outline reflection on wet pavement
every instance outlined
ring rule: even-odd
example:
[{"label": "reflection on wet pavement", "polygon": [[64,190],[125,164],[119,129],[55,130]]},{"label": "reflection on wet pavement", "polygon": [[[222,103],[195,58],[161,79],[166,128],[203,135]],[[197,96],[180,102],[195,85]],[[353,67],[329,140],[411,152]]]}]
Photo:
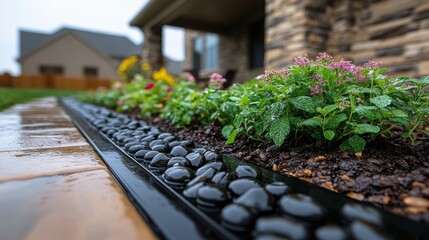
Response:
[{"label": "reflection on wet pavement", "polygon": [[97,155],[93,152],[91,146],[78,146],[74,147],[67,147],[30,150],[14,151],[0,152],[0,182],[13,180],[34,178],[40,176],[46,176],[69,173],[79,172],[87,170],[101,169],[103,168]]},{"label": "reflection on wet pavement", "polygon": [[0,217],[3,221],[0,225],[0,239],[138,239],[149,239],[153,238],[152,234],[145,225],[138,214],[105,170],[96,170],[87,172],[77,173],[64,176],[53,176],[24,181],[13,181],[0,184]]},{"label": "reflection on wet pavement", "polygon": [[46,98],[29,103],[17,105],[0,113],[0,239],[155,239],[154,235],[118,186],[103,163],[72,123],[54,98]]}]

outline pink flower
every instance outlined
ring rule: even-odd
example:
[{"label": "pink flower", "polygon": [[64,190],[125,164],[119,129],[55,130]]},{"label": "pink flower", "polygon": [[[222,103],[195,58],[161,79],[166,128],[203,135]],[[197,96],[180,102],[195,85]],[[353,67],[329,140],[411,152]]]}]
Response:
[{"label": "pink flower", "polygon": [[330,55],[326,53],[319,53],[317,57],[316,56],[316,61],[320,62],[325,61],[332,61],[333,59],[334,58]]},{"label": "pink flower", "polygon": [[288,74],[288,69],[286,68],[282,68],[280,69],[274,70],[276,74],[281,75],[279,76],[284,76]]},{"label": "pink flower", "polygon": [[120,98],[117,102],[118,107],[119,106],[123,105],[123,100],[121,99]]},{"label": "pink flower", "polygon": [[227,81],[221,74],[217,73],[212,73],[210,76],[210,84],[218,88],[221,88],[223,84]]},{"label": "pink flower", "polygon": [[310,89],[310,93],[312,96],[323,93],[324,91],[322,87],[318,85],[313,86],[315,87],[309,86],[308,88]]},{"label": "pink flower", "polygon": [[364,67],[367,68],[373,69],[374,68],[381,68],[383,63],[381,62],[383,61],[369,61],[369,62],[364,64]]},{"label": "pink flower", "polygon": [[344,70],[344,71],[354,73],[357,69],[354,68],[357,67],[350,62],[352,61],[346,61],[342,60],[339,62],[334,62],[336,61],[331,62],[331,64],[327,67],[331,70],[337,69]]},{"label": "pink flower", "polygon": [[262,75],[259,75],[255,78],[259,80],[261,79],[265,79],[266,77],[266,75],[264,74],[260,74]]},{"label": "pink flower", "polygon": [[298,66],[304,67],[309,65],[311,63],[310,59],[307,58],[307,55],[303,56],[305,57],[299,56],[294,58],[294,64]]},{"label": "pink flower", "polygon": [[279,69],[272,69],[268,70],[267,68],[264,73],[264,74],[259,75],[255,78],[259,80],[263,79],[266,80],[273,76],[274,75],[278,75],[282,77],[286,76],[288,73],[288,69],[286,68],[283,68]]},{"label": "pink flower", "polygon": [[113,87],[115,90],[120,90],[118,89],[122,88],[122,86],[123,86],[121,82],[116,82]]},{"label": "pink flower", "polygon": [[361,74],[357,74],[358,82],[360,83],[365,81],[365,77]]},{"label": "pink flower", "polygon": [[183,72],[181,75],[189,82],[195,82],[195,77],[189,72]]}]

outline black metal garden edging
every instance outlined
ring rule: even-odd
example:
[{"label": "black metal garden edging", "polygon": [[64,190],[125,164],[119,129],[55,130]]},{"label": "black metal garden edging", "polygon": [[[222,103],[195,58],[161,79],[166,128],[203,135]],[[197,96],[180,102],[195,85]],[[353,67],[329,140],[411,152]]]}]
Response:
[{"label": "black metal garden edging", "polygon": [[75,125],[103,160],[126,194],[141,214],[143,218],[157,235],[162,238],[169,239],[237,239],[234,235],[224,230],[215,222],[199,210],[192,206],[181,198],[178,194],[168,188],[152,173],[139,165],[112,142],[102,134],[86,120],[71,99],[62,99],[61,103]]},{"label": "black metal garden edging", "polygon": [[[66,98],[61,100],[65,110],[70,116],[73,122],[104,161],[127,195],[146,221],[158,236],[167,239],[232,239],[271,236],[265,232],[253,234],[248,231],[244,233],[231,232],[219,223],[219,213],[212,214],[199,208],[181,194],[166,183],[161,176],[155,174],[143,164],[138,161],[104,134],[87,119],[89,113],[82,108],[83,104],[73,99]],[[252,165],[251,166],[261,172],[263,182],[272,182],[277,181],[285,183],[293,188],[294,192],[305,194],[316,200],[329,211],[325,221],[338,223],[340,217],[344,212],[345,205],[355,205],[361,207],[370,206],[371,209],[376,209],[377,214],[381,217],[383,230],[388,233],[388,237],[395,239],[429,239],[428,226],[420,222],[416,222],[376,208],[369,204],[362,203],[344,196],[291,177],[284,176]],[[223,162],[228,165],[229,171],[233,171],[236,166],[243,164],[241,160],[223,156]],[[310,235],[306,235],[306,238],[321,238],[315,233]],[[362,229],[362,234],[369,229]],[[354,216],[359,220],[359,216]],[[361,235],[364,237],[369,235]],[[354,235],[355,238],[360,238]]]}]

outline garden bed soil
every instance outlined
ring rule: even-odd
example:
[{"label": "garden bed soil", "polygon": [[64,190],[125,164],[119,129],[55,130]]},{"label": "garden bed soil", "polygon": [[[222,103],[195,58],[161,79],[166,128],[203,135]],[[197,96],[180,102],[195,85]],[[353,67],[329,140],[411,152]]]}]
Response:
[{"label": "garden bed soil", "polygon": [[270,142],[253,141],[239,136],[234,144],[226,145],[224,139],[221,135],[221,126],[214,124],[206,126],[195,124],[179,129],[157,117],[144,119],[161,130],[204,145],[223,154],[230,155],[285,175],[290,175],[361,201],[369,202],[375,205],[402,216],[406,216],[411,219],[429,224],[429,139],[425,137],[418,138],[413,146],[409,140],[402,139],[400,130],[394,133],[395,137],[388,139],[382,138],[369,143],[362,155],[356,155],[351,151],[340,151],[337,147],[327,146],[302,139],[297,140],[294,144],[286,142],[280,149]]}]

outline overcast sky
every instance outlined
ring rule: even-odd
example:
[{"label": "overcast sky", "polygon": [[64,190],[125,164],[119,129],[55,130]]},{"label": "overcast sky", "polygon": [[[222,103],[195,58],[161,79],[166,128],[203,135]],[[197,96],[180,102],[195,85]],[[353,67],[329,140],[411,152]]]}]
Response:
[{"label": "overcast sky", "polygon": [[[133,42],[137,44],[141,43],[143,36],[140,30],[135,27],[130,27],[129,22],[141,9],[147,2],[147,0],[14,0],[10,1],[6,0],[0,0],[0,74],[6,71],[15,74],[19,74],[20,68],[16,60],[19,55],[19,30],[23,29],[38,32],[51,33],[64,26],[92,31],[96,31],[108,33],[124,35],[130,38]],[[164,55],[175,60],[184,60],[184,34],[181,28],[164,27],[164,37],[165,41],[164,50]]]}]

